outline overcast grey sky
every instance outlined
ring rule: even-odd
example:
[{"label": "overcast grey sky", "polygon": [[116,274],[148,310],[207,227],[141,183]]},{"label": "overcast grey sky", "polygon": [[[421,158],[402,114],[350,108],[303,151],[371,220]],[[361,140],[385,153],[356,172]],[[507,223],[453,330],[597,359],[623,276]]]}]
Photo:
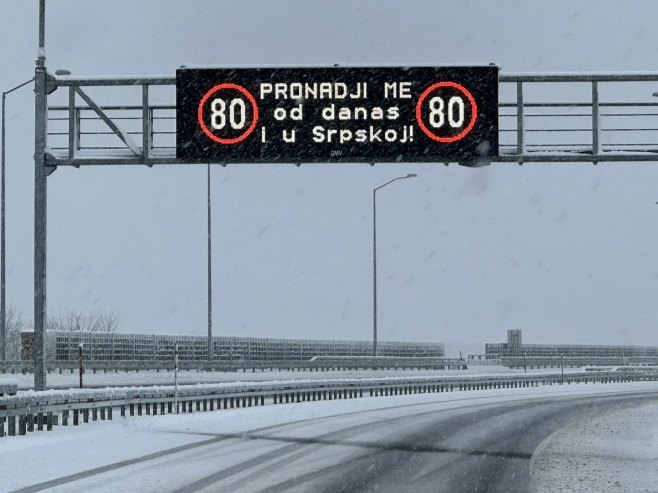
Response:
[{"label": "overcast grey sky", "polygon": [[[658,344],[658,188],[658,165],[642,164],[563,164],[495,165],[477,170],[436,164],[340,165],[234,165],[212,168],[215,334],[279,337],[368,339],[372,326],[371,189],[400,174],[417,173],[419,178],[393,184],[378,196],[380,339],[451,341],[449,347],[470,350],[477,343],[503,340],[507,328],[522,328],[525,342],[623,343]],[[658,67],[655,2],[492,1],[292,1],[53,0],[47,2],[47,67],[52,71],[65,67],[77,75],[173,74],[182,63],[223,66],[264,65],[394,64],[398,65],[499,64],[503,71],[653,71]],[[60,169],[49,178],[48,310],[110,308],[120,314],[123,332],[206,334],[206,264],[205,165],[147,168],[140,167]],[[8,97],[7,191],[8,302],[32,318],[33,95],[29,86]],[[0,89],[5,90],[33,76],[37,41],[37,0],[0,0]]]}]

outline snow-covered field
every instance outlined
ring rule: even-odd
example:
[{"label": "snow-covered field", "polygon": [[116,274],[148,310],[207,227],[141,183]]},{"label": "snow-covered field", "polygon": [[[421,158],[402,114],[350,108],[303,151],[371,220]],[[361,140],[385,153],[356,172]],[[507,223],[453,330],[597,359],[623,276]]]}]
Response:
[{"label": "snow-covered field", "polygon": [[[93,491],[120,491],[121,485],[108,480],[108,473],[116,481],[121,481],[124,461],[130,461],[130,467],[139,467],[140,491],[161,491],[176,487],[173,483],[162,483],[168,478],[178,478],[183,481],[190,476],[189,464],[180,466],[180,470],[167,470],[164,476],[159,456],[145,457],[181,446],[217,439],[216,434],[236,433],[240,434],[267,427],[294,423],[303,420],[313,426],[313,433],[322,433],[326,422],[321,418],[340,416],[358,423],[359,413],[375,411],[379,414],[391,415],[408,413],[408,406],[427,406],[427,410],[455,410],[466,406],[565,396],[597,395],[623,392],[658,391],[658,381],[621,384],[553,386],[437,394],[422,394],[334,401],[307,402],[287,405],[259,407],[193,414],[118,418],[111,422],[97,422],[73,428],[55,427],[53,432],[37,432],[21,437],[7,437],[0,439],[0,454],[2,461],[0,471],[0,491],[10,491],[69,475],[83,473],[95,468],[105,468],[90,475],[94,482]],[[646,419],[633,421],[634,425],[625,425],[626,436],[658,436],[658,414],[654,411]],[[642,460],[634,469],[646,473],[648,452],[643,452],[636,456]],[[85,491],[73,481],[62,485],[55,491]],[[239,462],[248,458],[237,455],[225,457],[221,460]],[[609,417],[609,427],[620,426],[614,420],[625,419],[623,415]],[[587,446],[586,435],[582,435],[582,451]],[[653,491],[639,489],[610,491]],[[198,458],[199,465],[203,459],[202,453]],[[557,488],[549,491],[569,491]],[[595,466],[590,474],[597,474]],[[631,433],[639,425],[639,431]]]},{"label": "snow-covered field", "polygon": [[[403,376],[430,376],[492,374],[523,374],[524,370],[511,369],[507,367],[490,365],[470,365],[468,370],[360,370],[338,371],[273,371],[221,372],[181,371],[178,376],[180,384],[206,383],[272,381],[308,379],[392,377]],[[84,387],[106,387],[156,385],[173,385],[174,376],[173,372],[140,371],[142,372],[110,372],[84,373]],[[79,374],[65,372],[61,374],[55,372],[47,375],[48,386],[52,388],[74,388],[79,386]],[[17,381],[20,390],[26,390],[33,387],[35,377],[31,374],[5,374],[7,378]],[[528,369],[527,373],[560,373],[560,368],[543,368],[541,369]],[[565,373],[581,371],[581,368],[565,368]]]},{"label": "snow-covered field", "polygon": [[538,493],[550,493],[558,491],[611,493],[632,492],[643,493],[658,492],[658,402],[634,408],[612,411],[593,419],[579,420],[549,436],[536,450],[531,466],[531,473]]}]

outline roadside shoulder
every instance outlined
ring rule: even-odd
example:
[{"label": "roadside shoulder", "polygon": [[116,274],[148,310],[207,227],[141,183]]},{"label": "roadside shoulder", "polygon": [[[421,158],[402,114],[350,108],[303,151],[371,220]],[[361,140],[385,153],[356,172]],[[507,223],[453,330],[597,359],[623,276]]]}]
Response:
[{"label": "roadside shoulder", "polygon": [[658,402],[633,407],[611,410],[594,417],[579,419],[568,426],[555,432],[542,441],[533,454],[530,466],[530,476],[536,493],[545,493],[558,491],[581,492],[658,492]]}]

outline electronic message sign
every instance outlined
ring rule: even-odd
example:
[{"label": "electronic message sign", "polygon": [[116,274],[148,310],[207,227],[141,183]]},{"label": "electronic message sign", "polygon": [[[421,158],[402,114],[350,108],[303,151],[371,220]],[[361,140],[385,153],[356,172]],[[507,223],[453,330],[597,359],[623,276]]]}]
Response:
[{"label": "electronic message sign", "polygon": [[490,65],[469,67],[406,67],[246,68],[240,69],[184,68],[177,70],[177,158],[188,161],[228,163],[269,162],[420,162],[455,161],[470,164],[498,155],[498,67]]}]

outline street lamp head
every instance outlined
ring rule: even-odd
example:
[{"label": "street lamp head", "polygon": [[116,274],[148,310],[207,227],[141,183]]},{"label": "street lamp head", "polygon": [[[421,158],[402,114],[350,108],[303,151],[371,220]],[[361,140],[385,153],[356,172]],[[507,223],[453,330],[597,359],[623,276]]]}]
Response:
[{"label": "street lamp head", "polygon": [[58,76],[66,76],[71,75],[71,72],[69,70],[63,69],[59,69],[55,71],[55,75]]},{"label": "street lamp head", "polygon": [[658,92],[654,92],[653,91],[652,96],[657,97],[658,97]]},{"label": "street lamp head", "polygon": [[411,173],[409,174],[407,174],[405,178],[413,178],[417,177],[417,174]]}]

